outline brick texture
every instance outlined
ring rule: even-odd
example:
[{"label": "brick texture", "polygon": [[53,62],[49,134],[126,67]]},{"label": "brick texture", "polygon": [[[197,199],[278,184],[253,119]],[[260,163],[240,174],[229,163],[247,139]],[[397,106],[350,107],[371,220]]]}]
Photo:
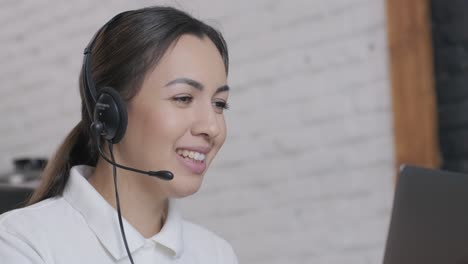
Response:
[{"label": "brick texture", "polygon": [[217,0],[139,1],[66,1],[50,0],[36,1],[0,0],[0,119],[0,164],[2,169],[9,170],[12,156],[49,156],[79,119],[78,73],[82,62],[82,51],[94,32],[118,11],[159,3],[168,4],[181,8],[223,30],[229,46],[231,58],[230,84],[233,88],[230,97],[231,109],[226,112],[229,132],[226,143],[207,175],[202,189],[195,195],[181,201],[186,217],[216,232],[231,242],[242,263],[270,264],[289,263],[360,264],[381,262],[389,223],[394,173],[390,89],[387,71],[387,51],[383,0],[339,0],[321,1],[299,0],[255,0],[221,1]]}]

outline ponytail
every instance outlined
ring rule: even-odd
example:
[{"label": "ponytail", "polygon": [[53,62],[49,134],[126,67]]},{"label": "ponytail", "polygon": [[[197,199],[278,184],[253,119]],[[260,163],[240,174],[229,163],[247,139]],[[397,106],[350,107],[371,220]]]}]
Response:
[{"label": "ponytail", "polygon": [[80,121],[72,130],[61,144],[51,160],[47,164],[41,176],[41,181],[39,185],[33,193],[27,204],[27,205],[31,205],[51,197],[57,196],[62,194],[69,177],[70,170],[74,165],[83,164],[92,166],[96,166],[97,160],[97,154],[93,147],[93,143],[89,136],[89,131],[85,125],[85,122]]}]

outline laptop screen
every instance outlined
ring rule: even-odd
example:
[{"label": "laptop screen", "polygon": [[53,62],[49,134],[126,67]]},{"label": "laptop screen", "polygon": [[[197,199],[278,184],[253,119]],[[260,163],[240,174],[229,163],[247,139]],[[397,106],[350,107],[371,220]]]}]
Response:
[{"label": "laptop screen", "polygon": [[468,175],[444,171],[405,166],[402,170],[397,184],[393,206],[384,259],[384,264],[411,264],[422,263],[427,264],[468,263]]}]

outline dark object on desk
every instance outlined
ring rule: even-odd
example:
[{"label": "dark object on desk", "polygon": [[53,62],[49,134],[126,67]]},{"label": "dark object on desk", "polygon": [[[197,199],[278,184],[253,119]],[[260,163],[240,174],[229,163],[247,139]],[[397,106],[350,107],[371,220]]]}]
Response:
[{"label": "dark object on desk", "polygon": [[0,214],[10,210],[24,206],[26,202],[29,198],[32,193],[34,189],[29,187],[9,185],[10,184],[0,184]]},{"label": "dark object on desk", "polygon": [[17,175],[21,175],[24,181],[28,181],[35,180],[39,179],[42,172],[47,163],[47,159],[43,158],[29,158],[26,157],[22,158],[15,158],[13,161],[15,168],[15,174]]},{"label": "dark object on desk", "polygon": [[468,263],[468,175],[438,170],[426,169],[409,166],[404,166],[401,171],[396,190],[391,220],[383,264],[409,264],[422,263],[427,264],[454,263]]},{"label": "dark object on desk", "polygon": [[14,185],[26,183],[33,181],[39,181],[41,176],[42,171],[47,164],[47,159],[43,158],[20,157],[13,159],[14,170],[10,172],[0,174],[0,183],[9,183]]}]

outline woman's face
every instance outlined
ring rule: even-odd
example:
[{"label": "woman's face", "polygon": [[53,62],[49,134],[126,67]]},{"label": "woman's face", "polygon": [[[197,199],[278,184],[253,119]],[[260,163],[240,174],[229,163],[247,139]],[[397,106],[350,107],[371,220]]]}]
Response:
[{"label": "woman's face", "polygon": [[142,187],[152,192],[157,191],[161,194],[168,197],[182,197],[192,194],[198,190],[201,184],[204,174],[226,139],[226,126],[223,111],[228,99],[228,89],[225,68],[221,55],[212,41],[206,37],[201,39],[191,35],[182,35],[166,52],[156,67],[147,74],[140,91],[127,105],[128,113],[128,125],[126,133],[122,141],[118,144],[119,154],[123,164],[129,164],[143,170],[168,170],[174,173],[174,180],[166,181],[146,176],[137,177]]}]

